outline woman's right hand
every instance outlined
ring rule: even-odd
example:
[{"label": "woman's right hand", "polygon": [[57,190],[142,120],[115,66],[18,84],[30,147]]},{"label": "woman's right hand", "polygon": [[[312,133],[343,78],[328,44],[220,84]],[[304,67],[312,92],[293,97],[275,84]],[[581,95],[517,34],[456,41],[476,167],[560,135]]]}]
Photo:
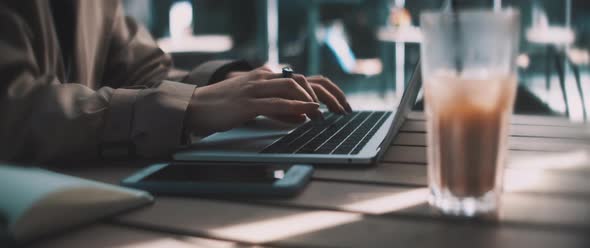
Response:
[{"label": "woman's right hand", "polygon": [[319,104],[308,91],[311,87],[302,85],[292,78],[282,78],[281,74],[271,72],[263,68],[259,68],[211,85],[196,88],[194,92],[188,107],[185,126],[198,135],[203,137],[216,132],[225,131],[238,126],[260,115],[266,116],[288,122],[304,122],[307,116],[312,119],[317,119],[323,117],[319,108]]}]

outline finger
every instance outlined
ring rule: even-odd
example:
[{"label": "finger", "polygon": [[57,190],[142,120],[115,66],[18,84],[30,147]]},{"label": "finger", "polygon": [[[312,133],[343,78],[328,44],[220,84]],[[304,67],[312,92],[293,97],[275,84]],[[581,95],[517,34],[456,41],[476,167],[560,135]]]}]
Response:
[{"label": "finger", "polygon": [[347,112],[344,108],[339,102],[334,95],[333,95],[326,89],[321,85],[319,84],[313,84],[312,86],[314,90],[317,94],[320,100],[327,105],[328,109],[332,112],[342,114],[348,113]]},{"label": "finger", "polygon": [[319,104],[314,102],[308,102],[278,98],[260,98],[258,99],[253,99],[253,107],[256,115],[272,116],[285,115],[300,115],[304,114],[313,119],[320,119],[322,115],[321,111],[319,109]]},{"label": "finger", "polygon": [[233,72],[229,72],[226,78],[232,78],[246,75],[249,72],[241,71],[231,71]]},{"label": "finger", "polygon": [[262,73],[260,74],[272,73],[272,71],[268,66],[264,65],[262,66],[250,71],[232,71],[228,73],[227,78],[231,78],[241,76],[243,76],[250,73],[253,74]]},{"label": "finger", "polygon": [[274,73],[269,71],[263,70],[254,70],[247,73],[247,80],[249,81],[264,80],[280,78],[282,78],[282,74],[280,73]]},{"label": "finger", "polygon": [[350,105],[346,99],[344,92],[335,84],[329,79],[322,76],[311,76],[313,77],[308,77],[308,81],[312,83],[316,83],[321,85],[326,89],[333,95],[335,96],[338,101],[348,112],[352,112],[352,109]]},{"label": "finger", "polygon": [[292,100],[296,100],[310,102],[314,102],[310,95],[294,80],[290,78],[279,78],[275,79],[257,81],[253,82],[253,86],[252,90],[255,97],[260,98],[267,98],[276,97],[288,99]]},{"label": "finger", "polygon": [[283,122],[288,123],[296,124],[300,124],[306,121],[307,119],[305,115],[279,115],[275,116],[270,116],[269,118]]},{"label": "finger", "polygon": [[292,78],[310,95],[314,102],[318,102],[319,104],[319,100],[316,94],[312,88],[310,84],[303,75],[299,74],[295,74],[291,76],[293,77]]},{"label": "finger", "polygon": [[271,72],[273,72],[271,68],[267,65],[263,65],[263,66],[257,68],[256,70],[261,70],[265,71],[273,73]]}]

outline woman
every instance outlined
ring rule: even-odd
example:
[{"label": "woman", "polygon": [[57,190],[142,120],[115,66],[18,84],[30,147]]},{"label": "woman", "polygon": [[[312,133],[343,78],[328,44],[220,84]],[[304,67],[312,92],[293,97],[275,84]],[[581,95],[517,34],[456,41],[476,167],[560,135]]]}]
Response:
[{"label": "woman", "polygon": [[20,1],[3,1],[0,5],[0,122],[0,160],[19,161],[45,161],[65,159],[93,159],[110,156],[112,151],[121,151],[125,154],[146,157],[160,157],[168,155],[186,140],[188,133],[193,132],[201,136],[229,129],[259,115],[263,115],[285,121],[296,122],[304,121],[306,117],[320,118],[319,101],[325,102],[332,111],[342,113],[352,111],[341,90],[325,77],[306,77],[296,74],[291,78],[285,78],[264,68],[252,69],[247,63],[238,61],[210,61],[188,72],[174,69],[169,56],[161,51],[147,31],[131,19],[125,17],[121,3],[115,0],[88,1],[74,0],[24,0]]}]

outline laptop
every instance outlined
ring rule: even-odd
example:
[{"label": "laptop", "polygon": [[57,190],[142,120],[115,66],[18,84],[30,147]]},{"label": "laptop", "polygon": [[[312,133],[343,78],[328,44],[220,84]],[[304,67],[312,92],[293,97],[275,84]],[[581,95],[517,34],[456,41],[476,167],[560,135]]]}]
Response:
[{"label": "laptop", "polygon": [[396,110],[392,105],[392,111],[360,111],[345,115],[326,113],[324,121],[309,121],[297,126],[289,125],[266,118],[258,118],[240,127],[224,132],[217,133],[200,140],[194,140],[192,144],[180,150],[173,156],[175,160],[184,161],[217,162],[287,163],[291,164],[300,163],[312,164],[369,165],[379,161],[404,122],[406,116],[416,101],[421,86],[420,69],[418,64],[411,77],[409,84]]}]

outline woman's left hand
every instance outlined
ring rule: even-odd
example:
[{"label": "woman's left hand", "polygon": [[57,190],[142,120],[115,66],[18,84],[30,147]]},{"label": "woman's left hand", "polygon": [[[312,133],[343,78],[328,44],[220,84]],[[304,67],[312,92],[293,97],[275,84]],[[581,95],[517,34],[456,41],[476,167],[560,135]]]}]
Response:
[{"label": "woman's left hand", "polygon": [[[343,92],[337,85],[328,78],[321,76],[316,76],[306,77],[301,74],[293,74],[292,78],[301,86],[305,89],[310,96],[317,102],[321,102],[325,104],[331,112],[342,114],[352,113],[352,109]],[[281,117],[276,117],[276,119],[289,122],[298,122],[302,120],[299,118]],[[239,71],[228,73],[227,78],[237,77],[249,72]],[[271,68],[264,66],[256,69],[272,72]]]}]

